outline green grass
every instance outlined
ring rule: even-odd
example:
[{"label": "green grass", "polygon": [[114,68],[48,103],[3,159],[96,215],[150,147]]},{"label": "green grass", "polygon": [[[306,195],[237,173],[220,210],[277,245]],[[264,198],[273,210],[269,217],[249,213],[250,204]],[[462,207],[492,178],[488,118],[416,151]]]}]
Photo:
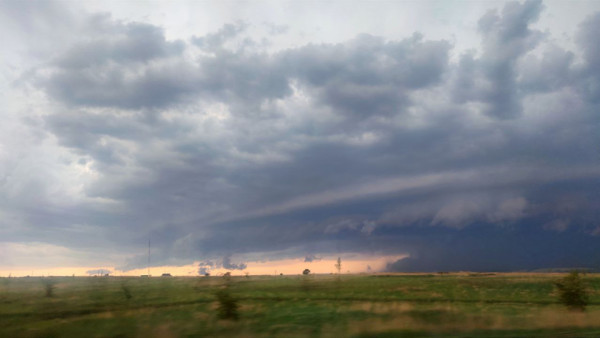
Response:
[{"label": "green grass", "polygon": [[339,278],[332,276],[276,276],[232,277],[226,289],[237,301],[239,320],[221,320],[218,316],[217,291],[225,288],[226,281],[220,277],[143,278],[125,277],[54,277],[55,286],[52,297],[46,297],[45,282],[40,278],[0,278],[0,337],[191,337],[198,336],[295,337],[600,337],[600,276],[590,274],[584,277],[590,292],[590,304],[585,312],[570,311],[559,303],[554,283],[561,277],[555,274],[501,274],[495,275],[435,274],[431,275],[398,275],[388,276],[350,275]]}]

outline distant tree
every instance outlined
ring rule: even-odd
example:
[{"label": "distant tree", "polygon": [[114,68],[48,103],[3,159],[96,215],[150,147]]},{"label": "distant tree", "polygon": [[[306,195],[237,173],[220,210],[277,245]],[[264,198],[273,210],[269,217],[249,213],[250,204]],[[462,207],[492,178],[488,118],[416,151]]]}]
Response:
[{"label": "distant tree", "polygon": [[310,274],[310,270],[308,269],[304,269],[302,273],[304,275],[309,275]]},{"label": "distant tree", "polygon": [[45,291],[45,296],[48,297],[53,297],[54,293],[55,286],[56,282],[53,279],[49,278],[43,278],[42,281]]},{"label": "distant tree", "polygon": [[341,257],[338,257],[337,262],[335,265],[336,268],[338,272],[338,276],[341,272],[341,269],[342,265],[341,261]]},{"label": "distant tree", "polygon": [[556,287],[558,288],[560,301],[570,309],[584,311],[588,301],[588,293],[585,286],[577,270],[572,271],[565,277],[555,283]]}]

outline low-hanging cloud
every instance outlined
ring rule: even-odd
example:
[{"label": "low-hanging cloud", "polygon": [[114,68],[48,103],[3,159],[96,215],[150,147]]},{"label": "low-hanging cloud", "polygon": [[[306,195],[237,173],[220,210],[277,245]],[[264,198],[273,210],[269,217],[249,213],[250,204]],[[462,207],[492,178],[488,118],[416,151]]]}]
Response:
[{"label": "low-hanging cloud", "polygon": [[308,255],[304,257],[304,262],[307,262],[320,261],[322,258],[315,255]]},{"label": "low-hanging cloud", "polygon": [[223,268],[229,270],[243,270],[247,268],[247,265],[244,263],[232,263],[231,261],[231,257],[229,256],[225,256],[224,258],[223,256],[222,264]]},{"label": "low-hanging cloud", "polygon": [[86,274],[91,275],[107,275],[113,272],[111,270],[103,269],[91,269],[93,270],[88,270],[87,269]]}]

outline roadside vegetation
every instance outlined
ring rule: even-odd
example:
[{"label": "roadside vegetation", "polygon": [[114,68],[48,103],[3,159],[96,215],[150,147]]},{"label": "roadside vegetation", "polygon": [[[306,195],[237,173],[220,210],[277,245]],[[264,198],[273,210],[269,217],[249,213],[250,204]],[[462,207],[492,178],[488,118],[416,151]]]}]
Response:
[{"label": "roadside vegetation", "polygon": [[40,278],[13,278],[0,284],[0,337],[81,337],[85,336],[164,337],[207,336],[216,337],[235,336],[258,337],[278,336],[293,337],[395,337],[399,336],[420,337],[524,337],[600,337],[600,274],[576,275],[585,291],[585,311],[575,310],[565,304],[560,284],[572,289],[569,274],[466,274],[440,273],[436,274],[376,275],[328,275],[199,277],[147,278],[121,277],[56,277],[52,279],[51,296],[47,296],[48,284]]},{"label": "roadside vegetation", "polygon": [[589,296],[587,288],[578,271],[572,271],[565,277],[555,283],[555,284],[558,289],[560,301],[570,309],[575,310],[584,311],[587,305]]}]

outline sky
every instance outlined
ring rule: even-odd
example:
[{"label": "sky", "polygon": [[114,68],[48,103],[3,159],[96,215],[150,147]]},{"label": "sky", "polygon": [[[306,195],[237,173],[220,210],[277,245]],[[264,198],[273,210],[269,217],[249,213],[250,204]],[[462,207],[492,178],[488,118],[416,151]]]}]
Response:
[{"label": "sky", "polygon": [[0,275],[93,274],[106,271],[126,275],[169,272],[184,275],[232,272],[236,274],[300,273],[305,267],[320,273],[336,272],[334,264],[340,256],[343,272],[506,271],[572,267],[600,268],[600,34],[600,1],[416,1],[218,1],[98,1],[72,2],[0,0],[0,218]]}]

